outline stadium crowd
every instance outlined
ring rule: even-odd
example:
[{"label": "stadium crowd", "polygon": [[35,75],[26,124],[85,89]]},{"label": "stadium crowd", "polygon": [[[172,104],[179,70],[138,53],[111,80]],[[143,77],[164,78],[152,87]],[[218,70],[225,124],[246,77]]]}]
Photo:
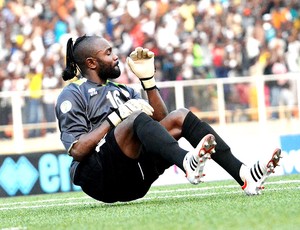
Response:
[{"label": "stadium crowd", "polygon": [[[65,46],[68,38],[88,34],[100,35],[111,41],[119,58],[122,74],[118,81],[122,83],[133,83],[137,81],[125,64],[125,58],[136,46],[143,46],[153,51],[156,56],[156,81],[168,81],[207,78],[222,78],[238,76],[256,76],[266,74],[280,74],[290,72],[300,72],[300,2],[296,0],[283,1],[279,0],[203,0],[199,1],[185,0],[63,0],[54,1],[38,0],[5,0],[0,2],[0,92],[13,91],[28,91],[28,95],[23,102],[25,123],[36,123],[42,120],[53,122],[55,118],[53,110],[55,99],[51,93],[41,94],[41,89],[53,90],[62,87],[61,74],[65,64]],[[233,87],[225,88],[225,98],[229,109],[238,106],[244,108],[251,106],[251,98],[248,84],[237,84]],[[267,105],[277,106],[283,93],[288,104],[295,104],[290,88],[290,82],[270,81],[266,86],[266,94],[270,96]],[[204,110],[212,109],[212,101],[216,94],[213,87],[192,93],[191,104]],[[1,96],[0,107],[1,112],[0,126],[11,123],[11,100]],[[41,135],[39,130],[32,130],[27,137],[32,137]],[[167,98],[169,92],[163,91],[163,96]],[[0,137],[5,137],[5,132],[1,132]],[[198,100],[199,95],[204,100]],[[52,128],[47,132],[54,132]]]}]

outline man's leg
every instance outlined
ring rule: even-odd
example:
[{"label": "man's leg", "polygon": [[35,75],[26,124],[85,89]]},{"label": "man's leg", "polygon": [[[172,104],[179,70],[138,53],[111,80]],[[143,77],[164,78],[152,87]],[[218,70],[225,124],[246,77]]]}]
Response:
[{"label": "man's leg", "polygon": [[240,184],[247,195],[253,195],[260,194],[262,188],[264,183],[267,178],[274,170],[278,163],[281,156],[281,150],[276,148],[271,156],[264,160],[259,161],[250,168],[247,167],[234,156],[231,152],[230,148],[224,141],[213,129],[210,125],[205,122],[203,122],[195,116],[192,112],[188,112],[184,120],[182,127],[182,136],[186,138],[193,146],[196,146],[196,142],[204,136],[209,133],[214,135],[216,139],[217,145],[215,149],[216,153],[211,155],[212,159],[218,163],[222,167]]},{"label": "man's leg", "polygon": [[197,145],[197,141],[207,134],[214,134],[217,144],[216,149],[215,147],[216,152],[210,157],[216,162],[228,172],[241,186],[244,184],[239,174],[240,169],[242,164],[231,152],[230,148],[225,142],[215,131],[210,125],[205,122],[203,122],[191,112],[188,113],[183,123],[182,128],[182,136],[188,140],[194,148]]},{"label": "man's leg", "polygon": [[[135,114],[131,115],[116,128],[115,133],[116,139],[124,154],[132,158],[137,158],[137,156],[129,156],[133,152],[139,152],[136,145],[140,143],[145,151],[150,154],[157,155],[161,157],[170,163],[176,165],[185,172],[186,172],[187,178],[190,182],[196,184],[200,182],[203,175],[203,169],[206,159],[210,158],[210,154],[214,151],[215,141],[213,135],[209,134],[198,141],[196,148],[188,152],[180,147],[176,139],[172,136],[170,134],[167,129],[158,122],[154,120],[144,113]],[[137,138],[136,141],[131,141]]]},{"label": "man's leg", "polygon": [[120,148],[124,154],[131,158],[137,159],[139,156],[141,145],[143,149],[144,147],[145,152],[156,155],[159,155],[169,162],[175,164],[183,170],[183,160],[188,151],[184,150],[179,146],[177,141],[172,137],[164,127],[144,113],[140,112],[138,113],[134,113],[125,120],[118,125],[115,130],[115,134],[116,140]]}]

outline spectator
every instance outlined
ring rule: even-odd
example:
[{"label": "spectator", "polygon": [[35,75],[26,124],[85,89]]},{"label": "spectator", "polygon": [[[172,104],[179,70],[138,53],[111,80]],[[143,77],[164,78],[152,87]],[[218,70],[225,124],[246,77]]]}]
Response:
[{"label": "spectator", "polygon": [[[11,123],[11,112],[12,114],[11,106],[11,102],[10,98],[4,97],[0,97],[0,114],[1,112],[0,121],[0,125],[3,126],[8,124]],[[11,82],[9,78],[7,77],[6,76],[7,73],[1,69],[0,76],[0,86],[1,92],[6,92],[11,90]],[[2,129],[4,130],[0,130],[0,139],[6,139],[11,137],[10,133],[5,132],[8,130]]]},{"label": "spectator", "polygon": [[291,89],[291,85],[290,81],[286,81],[281,83],[281,90],[279,100],[279,104],[281,107],[280,112],[281,118],[291,119],[293,115],[293,111],[295,103],[294,96]]},{"label": "spectator", "polygon": [[224,41],[221,40],[221,39],[217,41],[217,42],[212,50],[212,55],[213,65],[215,72],[215,76],[218,78],[227,78],[228,76],[228,69],[225,63],[226,63],[226,53]]},{"label": "spectator", "polygon": [[277,58],[279,58],[283,57],[284,54],[286,49],[286,43],[282,36],[282,32],[277,30],[276,35],[273,39],[272,38],[268,44],[268,47],[273,55],[276,55]]},{"label": "spectator", "polygon": [[[26,76],[28,83],[27,89],[29,93],[26,104],[27,106],[27,112],[28,118],[27,123],[33,125],[38,123],[41,122],[41,113],[42,109],[41,111],[42,85],[43,75],[41,71],[41,69],[37,69],[36,67],[31,67],[29,72]],[[33,137],[37,137],[41,136],[41,131],[42,130],[31,127],[28,134],[28,137],[32,138]]]},{"label": "spectator", "polygon": [[[279,113],[277,109],[279,105],[280,98],[281,92],[281,86],[285,83],[280,81],[280,79],[276,80],[273,80],[269,82],[268,81],[268,85],[270,90],[270,105],[272,108],[272,113],[271,118],[274,119],[278,119],[279,117]],[[287,72],[287,68],[284,62],[283,58],[276,58],[276,56],[275,57],[275,61],[274,62],[270,62],[266,67],[264,75],[265,74],[273,74],[271,75],[283,74]]]},{"label": "spectator", "polygon": [[[215,1],[209,0],[195,1],[189,0],[180,2],[176,1],[140,1],[136,0],[108,1],[78,1],[72,0],[48,1],[4,1],[0,7],[0,62],[7,66],[7,70],[21,77],[27,74],[29,66],[35,66],[40,63],[44,69],[44,58],[52,60],[55,75],[61,73],[65,54],[64,47],[67,38],[81,34],[100,35],[113,43],[118,48],[120,57],[125,56],[136,46],[147,46],[156,53],[157,69],[161,74],[160,81],[198,78],[199,70],[201,77],[227,77],[255,75],[263,73],[266,65],[263,60],[266,53],[279,58],[285,58],[288,72],[299,72],[299,49],[300,20],[299,15],[300,5],[299,1]],[[194,47],[193,61],[194,65],[194,71],[191,77],[189,70],[190,56],[184,52]],[[174,99],[171,91],[167,89],[163,94],[168,98],[173,109]],[[132,82],[131,77],[128,72],[124,71],[124,83]],[[228,99],[232,89],[226,86],[225,94]],[[187,44],[186,42],[196,38],[194,42]],[[9,78],[4,82],[10,82]],[[169,55],[174,52],[174,56]]]},{"label": "spectator", "polygon": [[274,1],[274,7],[271,9],[270,14],[271,12],[271,17],[272,23],[275,29],[277,30],[281,30],[285,25],[290,17],[290,13],[288,9],[289,8],[284,7],[281,1]]},{"label": "spectator", "polygon": [[[56,122],[54,110],[56,100],[54,96],[55,90],[59,85],[59,81],[57,77],[55,75],[54,71],[52,67],[47,67],[45,71],[45,73],[42,80],[42,87],[44,91],[44,94],[42,99],[43,105],[44,116],[45,120],[48,123]],[[56,130],[56,128],[47,128],[45,133],[54,133]],[[46,124],[49,125],[51,124]]]},{"label": "spectator", "polygon": [[297,38],[297,34],[296,33],[289,35],[288,42],[286,56],[286,60],[288,68],[289,71],[292,72],[299,73],[300,71],[300,42]]},{"label": "spectator", "polygon": [[195,78],[205,78],[206,68],[208,67],[205,67],[204,61],[206,54],[203,49],[202,46],[202,42],[200,37],[198,37],[194,39],[192,52],[193,56],[193,74]]}]

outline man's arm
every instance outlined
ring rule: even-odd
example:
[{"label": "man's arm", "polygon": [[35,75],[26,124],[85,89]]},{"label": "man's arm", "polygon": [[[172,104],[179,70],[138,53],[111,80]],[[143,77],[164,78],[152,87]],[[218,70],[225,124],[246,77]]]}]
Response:
[{"label": "man's arm", "polygon": [[97,146],[100,141],[110,129],[111,127],[115,127],[135,111],[141,111],[145,112],[148,116],[153,116],[153,108],[148,103],[141,99],[132,99],[119,106],[117,110],[113,111],[99,127],[88,133],[81,135],[78,140],[73,145],[69,151],[70,155],[77,161],[81,161],[88,155],[95,150]]},{"label": "man's arm", "polygon": [[168,113],[167,108],[157,88],[154,76],[155,72],[154,59],[154,53],[146,49],[141,47],[137,47],[130,55],[126,60],[127,64],[135,75],[140,79],[142,87],[146,92],[148,97],[149,103],[154,109],[153,118],[158,121],[162,120]]},{"label": "man's arm", "polygon": [[153,88],[155,89],[147,90],[146,91],[148,97],[149,103],[149,104],[153,107],[154,111],[152,118],[158,121],[159,121],[166,117],[168,113],[168,110],[162,98],[161,97],[159,90],[157,88]]},{"label": "man's arm", "polygon": [[81,161],[87,156],[93,152],[100,141],[111,128],[111,126],[109,122],[108,121],[104,121],[99,127],[88,133],[81,135],[77,142],[74,143],[69,152],[73,159],[80,162]]}]

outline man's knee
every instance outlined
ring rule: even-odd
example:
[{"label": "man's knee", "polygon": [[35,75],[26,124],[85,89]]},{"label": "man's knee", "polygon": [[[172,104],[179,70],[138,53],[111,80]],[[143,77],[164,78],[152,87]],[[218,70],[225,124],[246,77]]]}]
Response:
[{"label": "man's knee", "polygon": [[[134,112],[118,125],[115,129],[115,130],[114,134],[118,145],[124,154],[130,158],[135,159],[139,156],[140,152],[140,142],[136,135],[134,127],[134,124],[137,117],[142,113],[144,113],[141,111],[136,111],[138,112]],[[149,115],[144,114],[147,116]]]},{"label": "man's knee", "polygon": [[172,113],[178,114],[176,115],[178,116],[184,117],[191,111],[186,108],[180,108],[178,109],[177,109],[171,112]]},{"label": "man's knee", "polygon": [[190,111],[188,109],[184,108],[180,108],[180,109],[175,110],[171,112],[168,116],[169,116],[171,120],[177,124],[178,124],[182,125],[185,118]]},{"label": "man's knee", "polygon": [[133,126],[134,122],[138,116],[142,113],[144,112],[141,111],[135,111],[124,120],[116,127],[119,130],[123,130],[121,131],[126,133],[129,132],[133,132]]},{"label": "man's knee", "polygon": [[[182,126],[186,117],[190,110],[182,108],[180,109],[178,109],[171,112],[161,121],[160,122],[169,132],[173,133],[180,133],[182,128]],[[174,136],[176,134],[172,135]]]},{"label": "man's knee", "polygon": [[132,114],[127,117],[125,121],[129,124],[133,125],[134,122],[137,117],[142,113],[144,113],[142,111],[138,110],[139,111],[134,111]]}]

